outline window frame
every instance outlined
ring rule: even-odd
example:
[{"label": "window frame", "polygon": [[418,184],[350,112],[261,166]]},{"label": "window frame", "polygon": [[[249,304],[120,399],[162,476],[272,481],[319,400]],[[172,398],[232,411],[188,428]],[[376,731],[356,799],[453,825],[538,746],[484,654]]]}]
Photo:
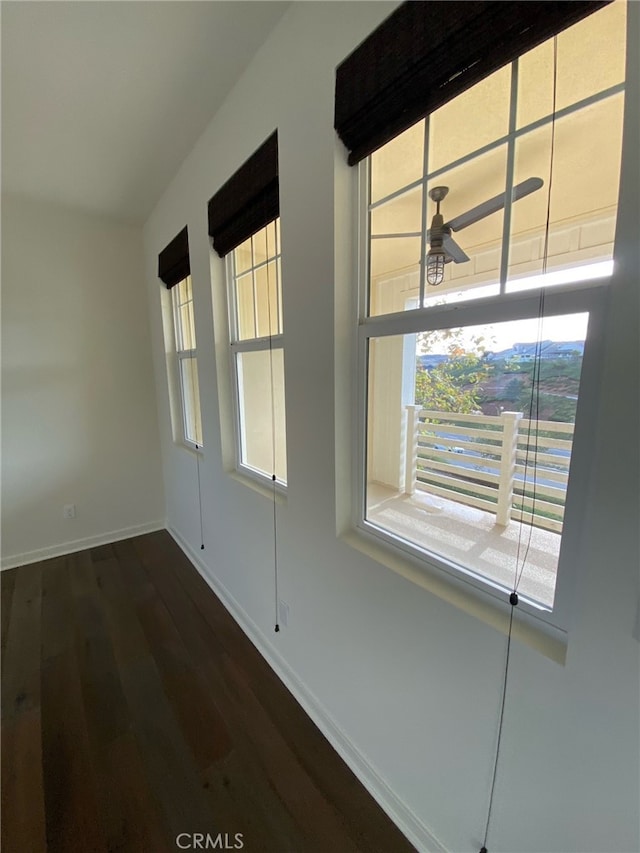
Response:
[{"label": "window frame", "polygon": [[[187,396],[184,389],[183,362],[190,361],[194,362],[192,366],[197,374],[198,368],[195,323],[195,309],[192,278],[191,273],[171,288],[171,305],[173,320],[174,344],[175,363],[181,414],[181,443],[189,449],[200,453],[204,446],[203,441],[199,441],[188,436],[188,425]],[[186,349],[183,345],[185,337],[182,322],[180,308],[187,304],[191,306],[190,314],[192,327],[190,331],[194,346]],[[187,302],[179,303],[180,286],[190,279],[191,297]],[[200,434],[202,439],[202,423],[199,376],[198,378],[197,409],[193,413],[194,424],[197,432],[198,411],[200,413]],[[197,389],[193,388],[192,393],[195,402]]]},{"label": "window frame", "polygon": [[[247,464],[244,460],[246,442],[243,433],[243,404],[240,386],[241,378],[238,366],[238,358],[242,353],[255,352],[266,352],[270,354],[278,349],[284,354],[284,330],[277,334],[251,338],[240,338],[237,290],[237,279],[248,273],[254,274],[257,270],[268,267],[271,263],[275,264],[278,326],[283,329],[284,325],[282,303],[280,215],[250,235],[253,250],[253,238],[274,223],[275,243],[275,255],[267,255],[266,259],[258,264],[253,265],[253,255],[251,266],[240,274],[236,274],[235,249],[231,250],[224,258],[229,340],[229,365],[232,401],[235,469],[239,474],[262,486],[268,485],[281,495],[287,494],[287,482],[273,476]],[[286,403],[285,406],[285,446],[284,451],[286,457]],[[256,296],[254,283],[254,310]]]},{"label": "window frame", "polygon": [[[389,314],[369,315],[370,287],[370,191],[371,159],[369,155],[358,164],[356,180],[355,231],[357,238],[356,338],[354,364],[356,375],[352,412],[353,435],[351,528],[376,551],[393,555],[382,561],[391,566],[397,556],[433,579],[436,586],[443,580],[490,605],[503,604],[510,591],[490,579],[456,564],[442,555],[413,545],[367,520],[367,452],[368,342],[373,338],[462,327],[538,317],[541,293],[544,292],[544,316],[587,312],[590,316],[584,351],[562,536],[557,568],[554,603],[551,610],[520,594],[519,618],[555,637],[565,637],[571,620],[571,605],[578,576],[581,545],[580,528],[585,518],[589,480],[589,457],[593,453],[599,381],[604,345],[602,329],[615,271],[615,244],[613,273],[601,278],[507,293],[511,198],[505,206],[498,294],[421,307],[426,288],[425,263],[426,248],[424,226],[420,235],[421,251],[418,307]],[[507,145],[506,193],[513,186],[515,142],[518,138],[550,122],[553,117],[547,116],[520,128],[515,125],[518,58],[511,63],[512,80],[509,133],[501,138],[430,173],[424,168],[420,179],[375,202],[374,207],[422,183],[425,203],[427,182],[455,167],[503,144]],[[558,111],[556,119],[626,91],[625,81]],[[425,137],[428,132],[428,120],[426,116]]]}]

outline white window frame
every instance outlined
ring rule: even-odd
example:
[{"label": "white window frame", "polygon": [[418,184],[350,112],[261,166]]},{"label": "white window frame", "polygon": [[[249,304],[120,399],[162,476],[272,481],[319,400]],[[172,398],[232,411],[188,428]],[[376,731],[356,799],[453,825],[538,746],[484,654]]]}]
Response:
[{"label": "white window frame", "polygon": [[[572,592],[576,584],[581,543],[581,524],[585,516],[589,474],[589,459],[594,447],[598,381],[603,350],[602,329],[612,276],[507,293],[511,202],[510,193],[514,179],[514,146],[517,138],[552,121],[551,114],[519,129],[515,126],[518,58],[512,64],[512,86],[509,133],[488,145],[430,173],[424,168],[422,178],[369,205],[370,157],[360,162],[357,177],[357,299],[356,390],[353,414],[355,453],[353,459],[352,524],[375,552],[396,554],[424,572],[435,577],[437,585],[444,576],[455,587],[465,589],[486,603],[504,603],[511,590],[434,552],[424,550],[366,520],[368,342],[372,338],[440,330],[539,317],[540,295],[544,290],[544,316],[580,313],[589,313],[589,328],[584,352],[571,462],[553,608],[549,609],[519,593],[519,617],[535,626],[546,626],[553,637],[565,636],[570,622]],[[506,202],[504,216],[499,295],[421,307],[384,315],[369,315],[370,284],[369,280],[370,210],[422,183],[425,199],[427,182],[489,150],[507,144]],[[625,90],[625,83],[620,83],[556,112],[556,120]],[[420,295],[418,306],[422,305],[426,281],[425,270],[426,240],[424,227],[421,234]],[[428,143],[429,117],[425,118],[425,147]],[[383,560],[391,565],[395,560]]]},{"label": "white window frame", "polygon": [[[202,450],[204,444],[188,436],[188,428],[187,396],[184,387],[182,363],[188,360],[195,360],[195,369],[198,370],[195,325],[195,312],[193,288],[193,284],[191,280],[191,299],[186,303],[179,303],[179,287],[186,280],[192,279],[190,275],[171,288],[171,300],[173,319],[177,381],[180,399],[181,419],[181,441],[187,447],[198,452]],[[180,306],[187,304],[191,304],[191,315],[193,326],[191,330],[194,345],[191,349],[183,347],[184,333],[181,317]],[[198,410],[201,410],[201,405],[198,380]],[[191,393],[195,401],[195,388],[191,388]],[[200,416],[200,431],[202,434],[202,425]],[[194,422],[197,415],[194,410]]]},{"label": "white window frame", "polygon": [[[273,480],[273,476],[247,464],[244,460],[246,454],[242,425],[244,421],[241,389],[242,377],[238,367],[239,361],[238,356],[243,353],[260,351],[270,353],[280,351],[284,354],[284,333],[261,337],[240,339],[236,279],[250,272],[254,273],[271,263],[275,265],[277,303],[274,309],[278,318],[282,317],[280,272],[281,258],[280,228],[278,224],[275,229],[275,254],[254,266],[252,257],[252,266],[238,275],[236,274],[235,257],[235,249],[228,253],[225,258],[229,331],[231,384],[234,422],[235,467],[238,472],[263,486],[267,483],[279,493],[285,495],[287,490],[287,483],[279,479]],[[254,279],[254,312],[257,304]],[[262,230],[259,229],[251,235],[251,239]],[[258,317],[253,316],[256,330]],[[279,223],[279,216],[274,222]]]}]

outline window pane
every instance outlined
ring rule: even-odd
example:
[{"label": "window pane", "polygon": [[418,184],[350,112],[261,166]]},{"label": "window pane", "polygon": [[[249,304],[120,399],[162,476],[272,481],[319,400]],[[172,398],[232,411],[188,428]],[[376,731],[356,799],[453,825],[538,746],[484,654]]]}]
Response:
[{"label": "window pane", "polygon": [[276,221],[267,224],[266,228],[267,248],[268,257],[272,258],[276,255],[277,251]]},{"label": "window pane", "polygon": [[283,349],[277,348],[272,351],[264,350],[238,353],[236,358],[241,440],[241,460],[243,464],[269,477],[275,473],[279,482],[286,483],[286,447]]},{"label": "window pane", "polygon": [[265,228],[260,230],[252,236],[253,258],[253,266],[263,263],[266,259],[267,255],[266,232]]},{"label": "window pane", "polygon": [[197,361],[195,357],[180,359],[180,373],[184,419],[185,437],[202,447],[202,433]]},{"label": "window pane", "polygon": [[195,349],[195,334],[191,277],[189,276],[172,289],[173,307],[176,342],[176,351]]},{"label": "window pane", "polygon": [[[427,285],[425,289],[426,303],[459,300],[458,292],[482,286],[493,285],[491,289],[484,289],[482,296],[499,292],[499,284],[504,213],[502,207],[468,224],[451,231],[451,237],[464,254],[459,262],[453,260],[445,264],[444,282],[436,286]],[[506,144],[455,168],[448,171],[429,182],[427,189],[430,193],[435,187],[448,187],[448,193],[439,206],[445,224],[474,209],[479,205],[503,193],[505,189],[506,165]],[[429,197],[427,208],[427,220],[430,225],[436,210],[436,203]]]},{"label": "window pane", "polygon": [[[626,2],[613,2],[557,36],[557,55],[558,59],[556,108],[559,110],[625,80],[625,48]],[[523,127],[538,119],[551,114],[553,110],[553,38],[520,58],[518,74],[518,127]]]},{"label": "window pane", "polygon": [[508,131],[511,67],[507,65],[450,101],[431,115],[429,121],[429,155],[428,168],[430,173],[455,161],[506,135]]},{"label": "window pane", "polygon": [[174,290],[175,298],[177,300],[177,304],[180,305],[186,302],[192,298],[192,288],[191,277],[187,275],[187,278],[178,283],[173,290]]},{"label": "window pane", "polygon": [[275,262],[271,262],[255,271],[255,285],[257,304],[257,337],[265,337],[270,334],[275,335],[283,330],[279,326],[279,306],[278,277]]},{"label": "window pane", "polygon": [[[233,285],[235,289],[237,340],[244,340],[282,333],[282,303],[279,246],[280,237],[279,218],[255,234],[241,247],[245,253],[243,257],[243,268],[249,270],[240,275],[236,262]],[[247,264],[247,246],[251,249]],[[267,254],[271,262],[266,264]]]},{"label": "window pane", "polygon": [[255,266],[264,263],[268,258],[273,258],[276,253],[276,224],[274,220],[258,232],[252,236],[253,252],[253,265]]},{"label": "window pane", "polygon": [[253,274],[251,272],[236,279],[236,292],[237,328],[238,339],[242,340],[256,337],[255,325]]},{"label": "window pane", "polygon": [[279,326],[278,328],[281,334],[284,328],[283,319],[282,288],[282,282],[281,259],[277,258],[277,287],[278,309],[278,320]]},{"label": "window pane", "polygon": [[371,235],[420,233],[422,224],[422,185],[371,210]]},{"label": "window pane", "polygon": [[[566,270],[611,260],[613,252],[620,173],[623,115],[623,95],[619,94],[557,121],[553,152],[547,270]],[[532,176],[540,176],[544,181],[544,187],[513,203],[508,277],[511,281],[507,289],[514,290],[532,286],[530,277],[541,275],[543,265],[551,156],[552,130],[550,123],[538,130],[525,134],[516,141],[515,171],[514,183],[518,183]]]},{"label": "window pane", "polygon": [[[366,521],[421,550],[441,556],[455,565],[509,589],[513,587],[516,568],[523,573],[517,591],[550,609],[553,601],[587,319],[583,314],[545,319],[538,348],[538,318],[434,332],[370,339],[369,351],[367,420]],[[539,356],[539,382],[535,382],[534,363]]]},{"label": "window pane", "polygon": [[371,239],[369,312],[371,316],[406,310],[411,300],[414,308],[419,294],[419,269],[421,250],[421,238],[401,238]]},{"label": "window pane", "polygon": [[195,348],[195,336],[193,310],[193,302],[190,301],[180,306],[179,311],[179,331],[178,350],[189,350]]},{"label": "window pane", "polygon": [[424,124],[422,120],[373,153],[371,157],[371,201],[375,202],[381,199],[421,178],[423,174]]},{"label": "window pane", "polygon": [[234,262],[236,275],[240,275],[250,269],[252,264],[252,244],[251,237],[234,250]]}]

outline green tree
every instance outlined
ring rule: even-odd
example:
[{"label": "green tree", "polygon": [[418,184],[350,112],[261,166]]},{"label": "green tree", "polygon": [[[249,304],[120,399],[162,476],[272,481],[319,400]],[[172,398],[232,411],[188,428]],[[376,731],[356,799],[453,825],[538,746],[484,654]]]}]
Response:
[{"label": "green tree", "polygon": [[523,388],[517,406],[526,418],[532,417],[562,423],[575,423],[575,419],[577,404],[577,399],[566,397],[559,394],[547,393],[543,391],[534,392],[532,400],[531,387]]},{"label": "green tree", "polygon": [[517,402],[520,398],[523,387],[523,382],[519,379],[513,377],[507,384],[504,390],[503,399],[513,403]]},{"label": "green tree", "polygon": [[431,369],[418,368],[416,375],[416,382],[415,397],[416,403],[425,408],[438,411],[469,414],[478,411],[478,399],[474,393],[461,387],[451,375],[446,362]]},{"label": "green tree", "polygon": [[428,369],[419,366],[416,375],[415,402],[425,408],[440,411],[467,414],[476,413],[479,409],[479,396],[482,391],[482,382],[489,376],[491,369],[485,358],[484,338],[479,336],[472,339],[471,344],[462,342],[463,329],[423,333],[420,337],[419,346],[424,351],[433,351],[436,347],[447,350],[447,360]]}]

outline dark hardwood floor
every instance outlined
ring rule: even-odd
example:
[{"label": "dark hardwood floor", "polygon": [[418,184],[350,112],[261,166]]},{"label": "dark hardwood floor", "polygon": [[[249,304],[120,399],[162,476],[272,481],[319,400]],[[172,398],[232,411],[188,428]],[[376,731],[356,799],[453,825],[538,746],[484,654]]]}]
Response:
[{"label": "dark hardwood floor", "polygon": [[125,851],[160,853],[182,849],[206,849],[207,833],[218,849],[240,849],[252,851],[294,851],[392,853],[414,849],[380,809],[313,724],[166,532],[160,532],[2,573],[2,853]]}]

